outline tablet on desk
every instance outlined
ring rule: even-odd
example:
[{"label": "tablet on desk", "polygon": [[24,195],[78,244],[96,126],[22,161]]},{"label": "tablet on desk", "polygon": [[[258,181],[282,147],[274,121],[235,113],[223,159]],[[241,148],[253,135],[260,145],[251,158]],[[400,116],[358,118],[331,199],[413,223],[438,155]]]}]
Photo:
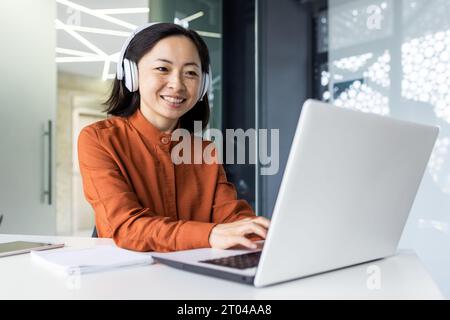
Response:
[{"label": "tablet on desk", "polygon": [[63,247],[65,245],[61,243],[59,244],[44,243],[34,242],[16,241],[14,242],[0,243],[0,257],[2,257],[20,254],[27,253],[33,250],[37,251]]}]

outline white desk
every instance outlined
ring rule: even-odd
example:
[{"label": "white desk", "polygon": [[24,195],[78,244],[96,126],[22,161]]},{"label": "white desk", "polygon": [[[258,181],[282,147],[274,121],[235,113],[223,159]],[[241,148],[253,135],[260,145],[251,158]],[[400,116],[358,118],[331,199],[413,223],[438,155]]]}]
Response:
[{"label": "white desk", "polygon": [[[29,254],[0,258],[0,299],[353,299],[442,299],[443,296],[415,254],[411,252],[401,252],[396,256],[381,260],[264,288],[259,288],[178,270],[159,264],[142,267],[133,267],[66,278],[32,261]],[[89,247],[99,244],[114,244],[111,239],[6,235],[0,235],[0,242],[18,241],[63,242],[69,247],[78,248]],[[377,265],[380,271],[380,289],[368,289],[367,282],[369,277],[368,266]]]}]

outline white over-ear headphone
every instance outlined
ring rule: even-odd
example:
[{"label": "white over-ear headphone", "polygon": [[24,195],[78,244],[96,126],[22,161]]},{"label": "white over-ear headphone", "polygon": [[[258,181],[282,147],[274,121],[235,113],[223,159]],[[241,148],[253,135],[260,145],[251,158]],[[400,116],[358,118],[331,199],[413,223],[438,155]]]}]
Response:
[{"label": "white over-ear headphone", "polygon": [[[125,42],[120,53],[117,65],[117,71],[116,76],[118,80],[122,80],[127,89],[131,92],[136,92],[138,89],[138,70],[136,62],[128,59],[124,57],[129,44],[136,34],[143,30],[148,28],[154,25],[159,23],[158,21],[153,23],[149,23],[137,28],[129,37]],[[203,72],[199,92],[199,101],[203,99],[204,96],[207,92],[212,82],[211,68],[212,67],[208,66],[208,72]]]}]

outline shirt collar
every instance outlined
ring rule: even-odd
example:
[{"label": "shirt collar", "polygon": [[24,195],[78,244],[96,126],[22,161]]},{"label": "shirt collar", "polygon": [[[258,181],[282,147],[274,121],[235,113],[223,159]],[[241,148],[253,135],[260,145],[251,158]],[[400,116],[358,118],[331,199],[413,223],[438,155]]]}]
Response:
[{"label": "shirt collar", "polygon": [[[157,128],[149,121],[145,118],[140,109],[141,108],[137,108],[137,109],[129,118],[131,125],[137,129],[151,144],[158,145],[164,148],[170,148],[171,144],[171,133],[166,133],[161,131]],[[180,126],[180,121],[178,121],[177,128],[181,127]]]}]

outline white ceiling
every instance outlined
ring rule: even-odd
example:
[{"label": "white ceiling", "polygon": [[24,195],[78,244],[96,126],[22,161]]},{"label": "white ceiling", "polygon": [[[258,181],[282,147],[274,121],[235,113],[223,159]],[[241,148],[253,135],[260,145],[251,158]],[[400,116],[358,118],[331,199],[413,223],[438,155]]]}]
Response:
[{"label": "white ceiling", "polygon": [[[103,79],[108,73],[110,77],[115,74],[116,62],[107,63],[105,60],[115,59],[111,55],[119,52],[126,37],[126,33],[130,32],[135,28],[132,26],[139,26],[148,22],[149,13],[108,14],[105,18],[109,19],[108,17],[121,20],[116,23],[100,18],[88,13],[91,10],[96,10],[130,8],[148,8],[148,0],[129,0],[125,1],[113,0],[75,0],[71,1],[61,0],[56,0],[57,4],[57,19],[61,23],[55,22],[55,26],[63,24],[65,26],[76,28],[83,27],[96,28],[117,31],[125,34],[121,36],[93,33],[77,29],[73,30],[71,35],[64,29],[57,29],[57,59],[58,71],[74,73]],[[91,56],[82,58],[92,60],[99,59],[104,61],[75,62],[61,62],[59,58],[65,57],[70,59],[81,56],[74,53],[66,53],[62,49],[66,49],[79,51],[91,54]],[[122,21],[125,25],[118,25]],[[77,7],[78,4],[83,7]]]}]

